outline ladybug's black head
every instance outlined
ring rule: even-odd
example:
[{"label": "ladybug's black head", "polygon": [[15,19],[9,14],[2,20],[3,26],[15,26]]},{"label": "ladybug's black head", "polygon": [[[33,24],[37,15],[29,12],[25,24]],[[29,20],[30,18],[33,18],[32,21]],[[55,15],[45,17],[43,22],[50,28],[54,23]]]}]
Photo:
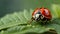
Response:
[{"label": "ladybug's black head", "polygon": [[42,18],[43,20],[43,16],[39,10],[34,16],[34,19],[37,21],[41,20]]}]

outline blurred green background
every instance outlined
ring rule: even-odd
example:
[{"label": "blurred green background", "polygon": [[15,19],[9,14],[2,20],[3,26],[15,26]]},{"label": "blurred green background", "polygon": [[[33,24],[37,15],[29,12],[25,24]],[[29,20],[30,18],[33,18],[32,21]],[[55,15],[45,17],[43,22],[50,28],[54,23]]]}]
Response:
[{"label": "blurred green background", "polygon": [[52,7],[53,9],[52,5],[57,4],[55,5],[60,5],[60,0],[0,0],[0,18],[6,15],[7,14],[15,12],[21,11],[25,9],[29,10],[30,9],[40,8],[43,7],[48,8],[52,13]]}]

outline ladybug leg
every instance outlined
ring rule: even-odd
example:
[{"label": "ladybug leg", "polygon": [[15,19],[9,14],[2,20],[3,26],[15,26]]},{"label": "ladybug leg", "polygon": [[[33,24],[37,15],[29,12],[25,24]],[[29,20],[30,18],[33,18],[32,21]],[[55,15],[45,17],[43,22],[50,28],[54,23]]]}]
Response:
[{"label": "ladybug leg", "polygon": [[47,21],[46,19],[45,21],[43,21],[44,26],[45,25]]},{"label": "ladybug leg", "polygon": [[46,24],[47,20],[43,15],[40,17],[42,21],[42,24]]},{"label": "ladybug leg", "polygon": [[45,24],[49,24],[52,23],[50,19],[46,19],[45,22]]},{"label": "ladybug leg", "polygon": [[47,20],[48,21],[45,17],[42,19],[43,24],[47,24]]},{"label": "ladybug leg", "polygon": [[35,19],[32,17],[28,22],[28,24],[32,24],[30,23]]},{"label": "ladybug leg", "polygon": [[46,25],[48,20],[46,18],[45,23]]}]

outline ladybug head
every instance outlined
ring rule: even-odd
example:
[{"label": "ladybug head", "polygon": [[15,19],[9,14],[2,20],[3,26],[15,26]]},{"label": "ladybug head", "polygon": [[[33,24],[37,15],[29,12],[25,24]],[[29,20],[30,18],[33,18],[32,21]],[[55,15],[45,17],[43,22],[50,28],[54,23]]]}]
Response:
[{"label": "ladybug head", "polygon": [[41,14],[36,14],[35,17],[36,22],[37,21],[41,19],[40,16],[41,18]]},{"label": "ladybug head", "polygon": [[34,20],[38,21],[42,19],[43,19],[43,15],[41,13],[39,9],[38,12],[34,15],[33,16]]}]

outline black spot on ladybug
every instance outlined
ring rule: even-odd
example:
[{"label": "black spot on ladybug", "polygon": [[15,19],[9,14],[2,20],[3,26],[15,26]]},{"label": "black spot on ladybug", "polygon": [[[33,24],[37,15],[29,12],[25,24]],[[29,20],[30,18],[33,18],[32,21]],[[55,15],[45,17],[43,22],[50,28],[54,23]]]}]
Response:
[{"label": "black spot on ladybug", "polygon": [[45,11],[44,10],[44,12],[45,12]]}]

